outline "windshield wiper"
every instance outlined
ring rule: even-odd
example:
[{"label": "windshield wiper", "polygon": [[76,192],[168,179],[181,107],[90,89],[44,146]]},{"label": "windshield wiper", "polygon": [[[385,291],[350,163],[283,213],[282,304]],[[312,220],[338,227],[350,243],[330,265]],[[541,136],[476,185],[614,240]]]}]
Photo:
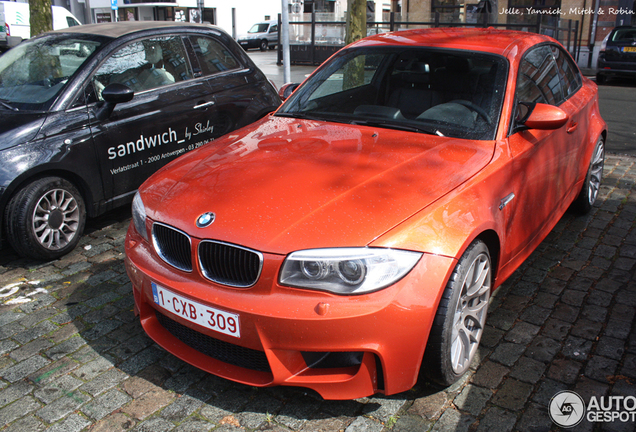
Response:
[{"label": "windshield wiper", "polygon": [[284,117],[297,118],[302,119],[307,118],[307,114],[300,112],[278,112],[274,115]]},{"label": "windshield wiper", "polygon": [[1,100],[0,99],[0,104],[6,108],[16,112],[20,110],[19,109],[10,105],[7,103]]},{"label": "windshield wiper", "polygon": [[385,120],[352,120],[348,123],[356,125],[374,126],[392,129],[435,135],[444,136],[440,135],[439,131],[434,129],[427,129],[410,125],[406,125],[401,123],[390,122]]}]

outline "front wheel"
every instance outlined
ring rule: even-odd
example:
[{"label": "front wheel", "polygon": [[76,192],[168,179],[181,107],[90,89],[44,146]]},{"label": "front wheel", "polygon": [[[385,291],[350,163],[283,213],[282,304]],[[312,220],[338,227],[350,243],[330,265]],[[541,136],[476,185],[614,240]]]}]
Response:
[{"label": "front wheel", "polygon": [[589,212],[593,206],[598,196],[601,182],[604,165],[605,151],[603,138],[599,137],[593,152],[591,158],[586,177],[579,194],[572,205],[572,209],[581,214],[585,214]]},{"label": "front wheel", "polygon": [[5,225],[8,241],[19,255],[36,259],[49,260],[58,258],[73,250],[79,241],[85,225],[86,217],[85,205],[81,195],[74,185],[66,180],[56,177],[47,177],[35,181],[25,186],[13,196],[8,205],[5,220]]},{"label": "front wheel", "polygon": [[448,282],[440,301],[429,337],[424,357],[423,371],[430,380],[445,386],[450,385],[459,379],[468,369],[476,353],[484,329],[492,285],[492,269],[489,251],[483,240],[476,240],[468,248],[459,260]]},{"label": "front wheel", "polygon": [[260,46],[260,51],[266,51],[268,48],[268,41],[264,39],[264,40],[261,41]]}]

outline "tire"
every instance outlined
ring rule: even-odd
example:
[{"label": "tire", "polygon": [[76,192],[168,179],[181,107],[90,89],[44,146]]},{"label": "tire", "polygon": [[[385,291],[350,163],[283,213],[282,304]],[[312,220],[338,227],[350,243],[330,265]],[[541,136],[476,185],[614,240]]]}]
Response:
[{"label": "tire", "polygon": [[602,85],[606,83],[607,82],[607,78],[605,75],[598,73],[596,75],[596,81],[597,85]]},{"label": "tire", "polygon": [[84,201],[76,187],[66,180],[56,177],[47,177],[36,180],[22,188],[12,197],[7,206],[5,221],[5,227],[9,243],[19,255],[35,259],[48,260],[59,258],[74,249],[79,241],[86,222],[86,211]]},{"label": "tire", "polygon": [[264,40],[261,41],[260,46],[260,51],[266,51],[268,48],[268,41],[264,39]]},{"label": "tire", "polygon": [[444,386],[448,386],[454,383],[468,370],[477,350],[484,329],[492,285],[492,268],[489,250],[483,241],[477,239],[468,248],[459,260],[449,280],[441,298],[431,330],[424,356],[422,370],[428,379]]},{"label": "tire", "polygon": [[583,185],[579,194],[572,205],[572,209],[579,214],[587,214],[592,208],[597,198],[602,178],[604,163],[605,151],[603,138],[599,137],[592,154],[590,162]]}]

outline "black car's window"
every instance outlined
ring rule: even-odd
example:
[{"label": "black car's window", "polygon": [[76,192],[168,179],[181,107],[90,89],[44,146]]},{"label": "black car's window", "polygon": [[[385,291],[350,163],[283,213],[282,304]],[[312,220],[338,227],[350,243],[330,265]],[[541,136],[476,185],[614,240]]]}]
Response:
[{"label": "black car's window", "polygon": [[544,45],[529,50],[525,55],[520,65],[517,82],[516,97],[519,102],[526,102],[530,103],[537,102],[555,105],[560,104],[564,99],[562,89],[562,85],[550,46]]},{"label": "black car's window", "polygon": [[636,38],[636,28],[624,28],[622,29],[616,29],[611,37],[611,42],[633,42]]},{"label": "black car's window", "polygon": [[566,99],[575,93],[582,85],[582,80],[578,70],[574,65],[569,55],[560,48],[554,45],[550,47],[556,62],[557,68],[563,81],[563,89]]},{"label": "black car's window", "polygon": [[421,133],[427,133],[461,138],[490,140],[494,138],[501,110],[508,68],[508,64],[503,57],[469,50],[451,50],[423,47],[365,47],[343,50],[305,82],[286,102],[276,115],[372,126]]},{"label": "black car's window", "polygon": [[203,76],[211,75],[217,73],[239,68],[239,63],[226,47],[219,42],[209,37],[201,36],[189,36]]},{"label": "black car's window", "polygon": [[184,45],[179,35],[169,37],[151,38],[133,42],[122,47],[109,57],[100,67],[93,78],[93,82],[97,96],[101,101],[101,91],[107,86],[114,83],[124,84],[136,92],[144,91],[172,84],[184,80],[191,79],[193,75],[187,59]]},{"label": "black car's window", "polygon": [[8,105],[21,110],[47,110],[63,91],[67,83],[100,46],[110,38],[87,35],[56,34],[43,36],[25,41],[0,57],[0,100]]}]

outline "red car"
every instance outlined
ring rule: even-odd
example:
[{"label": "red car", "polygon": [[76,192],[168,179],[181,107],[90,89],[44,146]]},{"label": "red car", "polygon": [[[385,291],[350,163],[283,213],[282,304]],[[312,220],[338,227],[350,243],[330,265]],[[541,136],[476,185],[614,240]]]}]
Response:
[{"label": "red car", "polygon": [[133,201],[133,219],[126,238],[127,270],[132,281],[137,312],[148,335],[172,354],[210,373],[253,386],[291,385],[312,388],[327,399],[350,399],[379,393],[392,394],[411,389],[422,370],[429,378],[447,386],[466,372],[475,354],[484,328],[490,295],[528,257],[570,207],[582,212],[589,211],[597,196],[603,168],[606,125],[599,114],[596,84],[583,77],[564,47],[551,38],[535,34],[484,29],[432,29],[388,33],[366,38],[339,51],[298,87],[276,113],[177,159],[144,183]]}]

